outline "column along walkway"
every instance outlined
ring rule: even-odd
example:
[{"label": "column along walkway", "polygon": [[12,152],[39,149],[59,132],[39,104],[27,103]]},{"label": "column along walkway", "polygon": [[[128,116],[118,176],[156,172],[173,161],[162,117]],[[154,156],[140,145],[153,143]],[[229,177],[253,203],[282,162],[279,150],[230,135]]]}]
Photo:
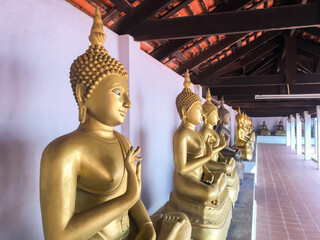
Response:
[{"label": "column along walkway", "polygon": [[297,155],[295,151],[284,145],[272,144],[259,144],[258,148],[257,179],[257,183],[255,191],[255,197],[257,205],[257,221],[256,240],[275,239],[284,240],[288,239],[297,240],[320,240],[320,171],[316,169],[317,165],[312,161],[305,161],[302,155]]}]

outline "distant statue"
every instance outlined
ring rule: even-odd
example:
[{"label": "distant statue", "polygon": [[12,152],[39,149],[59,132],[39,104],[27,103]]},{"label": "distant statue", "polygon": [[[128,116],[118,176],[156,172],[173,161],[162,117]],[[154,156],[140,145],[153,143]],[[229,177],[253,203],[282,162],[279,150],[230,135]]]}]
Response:
[{"label": "distant statue", "polygon": [[[232,202],[228,194],[227,181],[227,177],[225,173],[221,171],[212,173],[206,165],[215,155],[225,147],[225,140],[223,136],[218,141],[209,136],[205,139],[198,133],[195,127],[201,123],[203,114],[201,103],[201,99],[190,88],[191,84],[188,71],[187,71],[184,84],[184,88],[180,94],[176,97],[176,107],[181,120],[181,123],[175,132],[173,138],[173,156],[175,167],[173,180],[174,190],[170,195],[169,201],[164,208],[166,212],[176,211],[185,213],[189,217],[192,227],[192,239],[198,240],[225,239],[229,228],[232,214]],[[225,170],[229,170],[226,163],[222,166]]]},{"label": "distant statue", "polygon": [[277,129],[275,133],[276,136],[286,136],[286,131],[284,130],[284,126],[282,121],[280,119],[279,124],[277,127]]},{"label": "distant statue", "polygon": [[264,120],[263,123],[261,127],[261,129],[259,135],[266,136],[270,136],[270,132]]}]

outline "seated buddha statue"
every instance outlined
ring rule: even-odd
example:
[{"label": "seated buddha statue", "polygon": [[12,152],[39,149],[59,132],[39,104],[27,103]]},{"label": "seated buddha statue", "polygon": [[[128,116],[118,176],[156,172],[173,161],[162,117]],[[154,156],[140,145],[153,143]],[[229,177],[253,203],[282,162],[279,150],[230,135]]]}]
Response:
[{"label": "seated buddha statue", "polygon": [[99,11],[97,8],[89,39],[91,44],[88,50],[73,62],[70,72],[71,85],[79,108],[79,127],[74,131],[58,138],[51,142],[45,149],[42,156],[40,172],[40,200],[44,234],[45,240],[72,240],[87,239],[102,240],[137,239],[144,240],[148,239],[177,240],[191,239],[191,225],[186,215],[181,213],[174,213],[150,218],[144,205],[140,199],[141,183],[141,158],[137,156],[141,148],[134,149],[131,145],[129,139],[114,130],[115,126],[120,125],[125,119],[127,112],[131,105],[128,95],[128,75],[123,65],[109,55],[107,51],[102,45],[106,39]]},{"label": "seated buddha statue", "polygon": [[203,114],[200,97],[193,93],[190,88],[191,84],[188,71],[185,76],[184,88],[180,94],[176,97],[176,105],[181,121],[179,128],[175,132],[173,138],[173,155],[175,167],[173,180],[174,190],[170,195],[170,200],[165,206],[165,212],[177,211],[185,213],[189,217],[192,227],[192,239],[196,240],[225,239],[230,224],[232,213],[232,202],[228,195],[227,182],[227,176],[222,172],[211,173],[206,165],[214,156],[215,153],[223,149],[224,145],[223,140],[220,146],[212,146],[213,141],[211,136],[205,139],[194,128],[201,123]]},{"label": "seated buddha statue", "polygon": [[199,132],[203,139],[211,138],[211,144],[213,156],[206,164],[207,168],[212,172],[216,172],[223,171],[227,176],[227,186],[229,195],[234,205],[238,197],[239,189],[239,180],[235,166],[235,162],[234,158],[230,157],[225,157],[220,153],[226,146],[225,137],[223,132],[220,138],[219,134],[213,129],[217,124],[219,119],[217,107],[212,103],[211,98],[210,90],[208,89],[206,97],[206,102],[202,105],[204,122]]},{"label": "seated buddha statue", "polygon": [[261,129],[259,135],[268,136],[270,135],[270,133],[266,124],[264,120],[263,123],[261,127]]},{"label": "seated buddha statue", "polygon": [[230,122],[230,114],[228,110],[224,107],[224,101],[223,97],[222,97],[218,111],[219,116],[219,120],[217,125],[215,129],[220,136],[223,132],[225,134],[226,144],[225,148],[219,152],[225,157],[231,157],[235,159],[236,161],[236,167],[238,176],[240,181],[240,186],[244,177],[244,164],[241,157],[241,151],[230,146],[230,141],[231,137],[230,130],[226,127]]},{"label": "seated buddha statue", "polygon": [[240,108],[238,109],[238,113],[235,118],[236,118],[237,125],[236,132],[236,137],[235,141],[236,149],[242,150],[241,151],[241,158],[244,159],[248,160],[252,160],[252,152],[250,146],[250,138],[248,138],[247,133],[247,132],[244,127],[244,120],[245,118],[243,113],[242,115]]},{"label": "seated buddha statue", "polygon": [[219,120],[217,125],[215,129],[220,136],[223,132],[225,135],[226,144],[225,149],[221,150],[221,154],[226,157],[232,157],[237,161],[242,161],[241,156],[241,151],[230,147],[230,143],[231,137],[230,130],[226,127],[230,122],[230,114],[228,110],[224,107],[224,99],[222,98],[218,112],[219,116]]},{"label": "seated buddha statue", "polygon": [[246,132],[246,138],[248,139],[251,150],[253,153],[254,149],[255,135],[253,125],[252,127],[252,122],[250,118],[247,114],[244,113],[243,116],[244,114],[244,128]]},{"label": "seated buddha statue", "polygon": [[275,133],[276,136],[286,136],[286,131],[284,130],[284,126],[282,121],[280,119],[279,124],[277,127],[277,129]]}]

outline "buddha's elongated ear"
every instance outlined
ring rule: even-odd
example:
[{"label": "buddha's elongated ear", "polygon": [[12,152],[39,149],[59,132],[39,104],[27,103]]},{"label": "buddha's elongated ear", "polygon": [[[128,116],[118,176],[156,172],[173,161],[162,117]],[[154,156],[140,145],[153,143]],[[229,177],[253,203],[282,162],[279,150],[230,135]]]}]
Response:
[{"label": "buddha's elongated ear", "polygon": [[181,109],[182,119],[183,123],[186,123],[186,108],[183,106]]},{"label": "buddha's elongated ear", "polygon": [[79,105],[82,104],[86,103],[85,102],[85,90],[86,90],[84,85],[81,83],[77,83],[76,86],[76,99]]},{"label": "buddha's elongated ear", "polygon": [[81,83],[77,83],[76,86],[76,97],[79,107],[79,121],[82,123],[84,123],[86,119],[86,114],[87,108],[85,104],[85,88],[83,84]]}]

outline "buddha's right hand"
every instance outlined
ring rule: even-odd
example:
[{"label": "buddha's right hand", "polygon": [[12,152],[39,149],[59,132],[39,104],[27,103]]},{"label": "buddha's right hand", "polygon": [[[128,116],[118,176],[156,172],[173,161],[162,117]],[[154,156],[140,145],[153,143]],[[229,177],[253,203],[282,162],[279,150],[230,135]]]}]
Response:
[{"label": "buddha's right hand", "polygon": [[[128,174],[127,191],[126,193],[136,202],[140,198],[141,186],[141,162],[142,158],[137,156],[138,155],[140,151],[140,147],[138,147],[134,152],[134,148],[131,146],[129,150],[125,159],[125,166],[127,170]],[[136,166],[136,161],[138,161],[138,162]]]},{"label": "buddha's right hand", "polygon": [[206,145],[206,156],[213,157],[212,144],[212,137],[210,136],[209,135],[205,143]]},{"label": "buddha's right hand", "polygon": [[226,145],[225,137],[225,133],[222,133],[220,137],[220,146],[225,147]]}]

